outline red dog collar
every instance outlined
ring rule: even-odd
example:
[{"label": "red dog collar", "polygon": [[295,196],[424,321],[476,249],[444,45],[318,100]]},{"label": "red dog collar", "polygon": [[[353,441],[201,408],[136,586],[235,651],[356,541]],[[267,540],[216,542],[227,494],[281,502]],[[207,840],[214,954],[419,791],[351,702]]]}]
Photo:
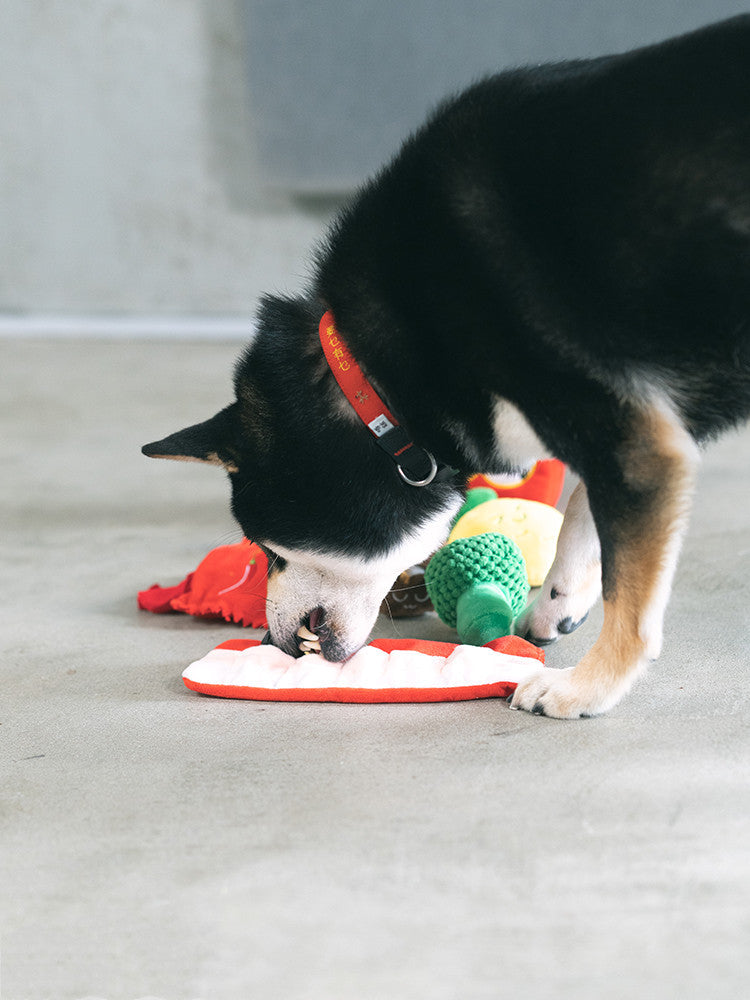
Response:
[{"label": "red dog collar", "polygon": [[434,480],[438,471],[438,466],[433,456],[424,449],[414,444],[407,432],[390,411],[364,374],[336,329],[331,311],[325,313],[320,322],[319,333],[325,357],[342,391],[355,411],[379,444],[396,461],[399,472],[406,483],[413,486],[426,486]]}]

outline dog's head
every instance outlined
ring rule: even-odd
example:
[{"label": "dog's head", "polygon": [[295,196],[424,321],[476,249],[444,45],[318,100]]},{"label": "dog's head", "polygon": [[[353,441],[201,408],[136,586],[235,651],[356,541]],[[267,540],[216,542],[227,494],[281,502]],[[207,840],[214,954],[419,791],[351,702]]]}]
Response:
[{"label": "dog's head", "polygon": [[383,598],[400,571],[426,558],[443,543],[462,496],[454,486],[436,482],[422,488],[408,485],[345,400],[324,359],[317,335],[318,318],[305,303],[268,300],[260,312],[257,336],[237,364],[235,375],[235,401],[210,419],[142,448],[149,457],[202,461],[223,467],[228,473],[232,491],[232,510],[246,536],[262,546],[269,556],[267,614],[273,643],[293,655],[300,650],[300,628],[318,636],[322,654],[331,661],[345,660],[366,642]]}]

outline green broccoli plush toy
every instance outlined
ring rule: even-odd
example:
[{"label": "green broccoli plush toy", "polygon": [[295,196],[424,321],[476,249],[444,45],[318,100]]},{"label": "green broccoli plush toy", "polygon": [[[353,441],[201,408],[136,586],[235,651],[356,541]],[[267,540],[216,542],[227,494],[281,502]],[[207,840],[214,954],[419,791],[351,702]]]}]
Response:
[{"label": "green broccoli plush toy", "polygon": [[425,583],[436,612],[447,625],[456,628],[461,641],[473,645],[481,645],[512,632],[513,622],[525,608],[529,588],[524,559],[518,546],[509,538],[494,532],[454,540],[438,551],[429,562],[425,574]]}]

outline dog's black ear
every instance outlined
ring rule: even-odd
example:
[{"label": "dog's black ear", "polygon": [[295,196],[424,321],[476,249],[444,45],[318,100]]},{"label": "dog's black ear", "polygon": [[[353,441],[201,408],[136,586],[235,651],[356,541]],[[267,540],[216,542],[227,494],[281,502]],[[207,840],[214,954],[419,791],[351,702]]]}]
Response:
[{"label": "dog's black ear", "polygon": [[238,471],[232,443],[234,438],[234,412],[237,404],[233,404],[206,421],[183,429],[161,440],[144,445],[141,450],[147,457],[168,459],[182,461],[195,461],[222,466],[230,472]]}]

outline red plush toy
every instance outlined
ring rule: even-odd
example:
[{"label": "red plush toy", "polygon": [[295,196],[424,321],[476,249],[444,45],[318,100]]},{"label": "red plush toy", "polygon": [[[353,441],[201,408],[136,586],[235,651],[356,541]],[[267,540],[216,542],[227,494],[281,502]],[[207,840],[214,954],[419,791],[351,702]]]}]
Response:
[{"label": "red plush toy", "polygon": [[315,653],[295,658],[272,646],[253,640],[231,640],[220,645],[184,670],[183,677],[186,686],[199,693],[227,698],[274,701],[379,703],[392,702],[438,702],[509,696],[520,681],[537,671],[544,660],[543,652],[520,638],[512,636],[495,640],[482,647],[424,640],[374,640],[344,663],[332,663]]},{"label": "red plush toy", "polygon": [[468,483],[468,488],[490,488],[500,497],[535,500],[554,507],[559,500],[563,490],[565,475],[565,465],[557,459],[540,460],[523,480],[516,482],[505,482],[480,474],[473,476]]},{"label": "red plush toy", "polygon": [[267,628],[265,609],[267,576],[267,558],[259,547],[246,539],[239,543],[215,548],[204,558],[195,571],[174,587],[162,587],[156,584],[138,594],[138,604],[141,609],[156,613],[183,612],[199,617],[220,618],[248,627]]}]

